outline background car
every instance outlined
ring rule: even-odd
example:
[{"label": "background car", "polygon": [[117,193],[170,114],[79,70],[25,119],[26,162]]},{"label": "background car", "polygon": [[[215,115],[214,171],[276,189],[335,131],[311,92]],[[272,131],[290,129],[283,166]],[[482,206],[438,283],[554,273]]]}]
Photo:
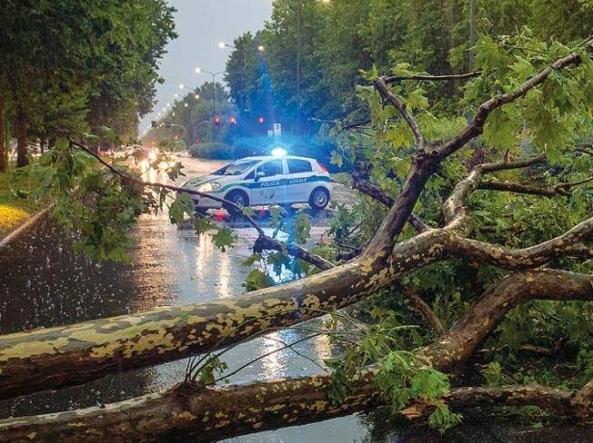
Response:
[{"label": "background car", "polygon": [[[287,206],[300,203],[308,203],[313,210],[320,210],[326,208],[331,199],[332,187],[332,181],[326,168],[315,159],[293,156],[264,156],[260,157],[248,157],[231,163],[207,176],[195,178],[187,182],[182,186],[219,197],[245,207],[250,206],[259,206],[278,205]],[[209,198],[192,196],[197,210],[203,212],[209,209],[223,207],[221,203]],[[232,212],[232,208],[226,208]]]}]

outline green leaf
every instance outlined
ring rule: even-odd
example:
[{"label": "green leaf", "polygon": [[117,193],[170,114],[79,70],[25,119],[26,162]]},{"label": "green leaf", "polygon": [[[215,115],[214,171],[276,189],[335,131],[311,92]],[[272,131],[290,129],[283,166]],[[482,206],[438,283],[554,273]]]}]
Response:
[{"label": "green leaf", "polygon": [[217,233],[213,236],[212,240],[215,246],[221,249],[222,252],[226,252],[226,248],[234,245],[238,239],[238,235],[231,229],[227,227],[224,227],[219,229]]}]

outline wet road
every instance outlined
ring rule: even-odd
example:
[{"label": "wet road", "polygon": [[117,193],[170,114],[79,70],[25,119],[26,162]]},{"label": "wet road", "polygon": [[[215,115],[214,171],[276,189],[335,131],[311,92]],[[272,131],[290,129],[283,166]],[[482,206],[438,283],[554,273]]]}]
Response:
[{"label": "wet road", "polygon": [[[214,247],[207,235],[198,237],[191,229],[179,229],[169,223],[166,213],[158,216],[143,216],[132,233],[133,245],[129,253],[131,263],[111,263],[97,264],[72,253],[70,239],[65,238],[60,228],[49,220],[44,220],[26,235],[0,254],[0,333],[73,323],[90,319],[140,311],[161,305],[199,303],[219,298],[232,297],[245,291],[241,285],[250,269],[240,265],[250,254],[256,231],[246,227],[233,227],[239,236],[238,246],[224,253]],[[98,380],[83,386],[34,395],[23,399],[0,403],[1,417],[37,414],[94,405],[98,401],[106,403],[166,389],[183,379],[186,364],[185,360]],[[345,442],[362,441],[369,433],[359,417],[353,416],[316,424],[261,433],[233,439],[238,442]],[[250,364],[247,368],[231,378],[232,382],[312,374],[321,371],[312,362],[288,350],[283,350]],[[309,334],[296,328],[273,333],[245,344],[226,354],[223,359],[232,371],[253,359],[283,346],[279,341],[293,342]],[[327,337],[318,337],[295,347],[299,351],[321,363],[332,354]],[[184,158],[185,172],[190,177],[207,173],[220,165],[212,162],[203,162]],[[325,231],[325,215],[320,215],[313,221],[312,236],[317,240]],[[151,170],[146,179],[165,181],[166,175]]]}]

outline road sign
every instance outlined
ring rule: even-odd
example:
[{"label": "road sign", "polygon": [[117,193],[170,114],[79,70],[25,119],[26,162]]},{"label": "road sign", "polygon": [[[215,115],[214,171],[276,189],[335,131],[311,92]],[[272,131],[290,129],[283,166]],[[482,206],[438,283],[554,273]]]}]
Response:
[{"label": "road sign", "polygon": [[281,124],[279,123],[274,123],[273,128],[273,135],[276,137],[280,137],[281,135]]}]

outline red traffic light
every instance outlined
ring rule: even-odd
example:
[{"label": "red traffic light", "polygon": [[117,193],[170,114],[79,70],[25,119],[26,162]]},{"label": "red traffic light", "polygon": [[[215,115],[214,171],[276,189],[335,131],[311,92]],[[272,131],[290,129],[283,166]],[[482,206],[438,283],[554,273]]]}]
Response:
[{"label": "red traffic light", "polygon": [[214,117],[213,121],[214,125],[219,126],[221,125],[222,121],[221,117],[219,116],[215,116],[217,117]]},{"label": "red traffic light", "polygon": [[229,123],[232,125],[236,125],[237,123],[237,118],[233,116],[232,115],[229,119]]},{"label": "red traffic light", "polygon": [[258,123],[260,124],[264,124],[265,122],[265,118],[262,116],[261,115],[258,119]]}]

